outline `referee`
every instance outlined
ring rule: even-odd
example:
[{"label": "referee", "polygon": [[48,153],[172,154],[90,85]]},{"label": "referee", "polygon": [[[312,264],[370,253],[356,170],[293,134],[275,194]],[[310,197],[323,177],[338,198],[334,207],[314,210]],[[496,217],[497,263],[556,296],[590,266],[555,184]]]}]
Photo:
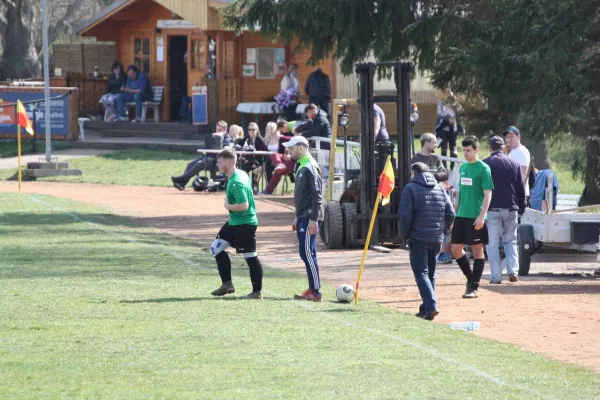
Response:
[{"label": "referee", "polygon": [[[459,191],[457,200],[458,208],[451,238],[452,252],[460,268],[467,279],[466,290],[462,298],[477,298],[479,285],[485,265],[484,250],[483,246],[488,244],[488,233],[486,225],[486,216],[490,203],[494,186],[489,166],[478,159],[479,141],[475,136],[467,136],[462,142],[464,158],[468,161],[462,164],[460,171]],[[465,244],[471,245],[475,259],[472,270],[464,249]]]},{"label": "referee", "polygon": [[249,267],[252,286],[252,292],[243,298],[248,299],[263,300],[261,295],[263,272],[262,266],[257,256],[255,235],[258,223],[251,181],[248,175],[244,171],[236,169],[236,154],[233,149],[227,148],[217,154],[217,166],[220,172],[226,175],[228,179],[224,204],[225,209],[229,211],[229,220],[223,225],[216,238],[210,246],[211,254],[215,257],[222,285],[211,293],[214,296],[221,296],[235,292],[231,275],[231,262],[226,249],[230,246],[234,247],[237,253],[242,254]]},{"label": "referee", "polygon": [[321,226],[323,219],[322,178],[318,165],[309,152],[307,139],[302,136],[295,136],[289,141],[283,144],[288,150],[292,158],[298,162],[295,183],[294,195],[296,212],[296,217],[291,228],[297,232],[300,256],[306,267],[310,288],[301,294],[295,295],[295,299],[305,300],[317,302],[321,301],[321,287],[316,250],[316,236]]}]

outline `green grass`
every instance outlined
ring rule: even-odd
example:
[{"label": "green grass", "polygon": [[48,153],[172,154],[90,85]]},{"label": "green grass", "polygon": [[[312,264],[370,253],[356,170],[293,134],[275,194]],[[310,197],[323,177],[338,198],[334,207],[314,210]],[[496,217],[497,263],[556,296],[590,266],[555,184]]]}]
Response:
[{"label": "green grass", "polygon": [[[208,293],[220,282],[213,262],[204,245],[161,235],[92,207],[45,196],[0,193],[3,210],[0,221],[0,275],[2,291],[0,298],[0,398],[85,398],[304,399],[308,398],[519,399],[591,399],[600,397],[600,375],[543,358],[510,345],[486,340],[362,300],[358,307],[333,303],[334,289],[327,287],[323,304],[292,301],[290,296],[306,287],[306,278],[270,269],[265,270],[265,300],[261,302],[211,298]],[[246,266],[234,257],[234,282],[242,295],[250,291]]]},{"label": "green grass", "polygon": [[[2,140],[0,143],[0,158],[14,157],[18,156],[18,145],[16,140]],[[33,148],[33,142],[29,139],[32,137],[26,134],[22,136],[22,155],[30,154],[34,153]],[[54,140],[51,147],[55,150],[66,149],[72,147],[72,143],[65,141],[60,141]],[[44,139],[36,139],[36,152],[41,153],[45,152],[45,143]]]}]

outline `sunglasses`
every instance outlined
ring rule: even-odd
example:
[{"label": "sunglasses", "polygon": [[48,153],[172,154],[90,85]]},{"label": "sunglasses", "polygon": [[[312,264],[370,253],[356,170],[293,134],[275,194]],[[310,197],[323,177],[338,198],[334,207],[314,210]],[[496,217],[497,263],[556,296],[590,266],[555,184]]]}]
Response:
[{"label": "sunglasses", "polygon": [[258,129],[250,128],[249,127],[248,131],[255,131]]}]

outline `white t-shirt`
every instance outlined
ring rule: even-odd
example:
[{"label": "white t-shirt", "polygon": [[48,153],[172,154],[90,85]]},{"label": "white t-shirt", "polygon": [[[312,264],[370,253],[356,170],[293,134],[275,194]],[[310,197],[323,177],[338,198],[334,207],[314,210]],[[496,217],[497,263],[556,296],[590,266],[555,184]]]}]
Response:
[{"label": "white t-shirt", "polygon": [[[529,167],[531,158],[530,153],[526,147],[521,144],[519,147],[511,150],[508,157],[513,159],[518,162],[520,166],[525,167]],[[525,193],[528,197],[530,193],[529,186],[529,182],[525,186]]]},{"label": "white t-shirt", "polygon": [[268,151],[274,152],[278,152],[279,148],[279,142],[275,142],[268,145]]}]

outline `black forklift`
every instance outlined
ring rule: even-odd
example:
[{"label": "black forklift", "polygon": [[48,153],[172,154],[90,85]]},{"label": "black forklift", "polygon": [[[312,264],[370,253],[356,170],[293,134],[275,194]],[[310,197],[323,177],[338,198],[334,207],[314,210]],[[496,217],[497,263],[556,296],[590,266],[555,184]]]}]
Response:
[{"label": "black forklift", "polygon": [[[395,173],[395,188],[391,196],[390,204],[379,208],[371,239],[370,245],[389,243],[400,245],[405,245],[403,238],[399,237],[397,212],[403,187],[410,182],[413,136],[411,118],[412,104],[410,100],[410,78],[415,64],[408,61],[393,61],[395,62],[357,63],[355,70],[358,76],[359,97],[356,101],[360,111],[360,169],[344,169],[344,190],[339,201],[330,201],[325,208],[324,222],[321,231],[321,239],[328,249],[355,248],[364,246],[367,236],[370,220],[375,204],[380,175],[385,165],[388,155],[390,155]],[[397,127],[396,143],[391,141],[375,142],[373,103],[395,103],[397,110]],[[396,87],[396,94],[387,96],[374,96],[374,78],[377,68],[392,68]],[[334,105],[334,118],[340,118],[344,122],[334,121],[334,125],[347,123],[347,100],[335,100]],[[335,115],[338,108],[338,103],[342,103],[341,115]],[[335,127],[334,140],[338,134]],[[336,152],[332,145],[331,151]],[[334,184],[331,178],[329,184]],[[395,152],[397,145],[397,159]]]}]

